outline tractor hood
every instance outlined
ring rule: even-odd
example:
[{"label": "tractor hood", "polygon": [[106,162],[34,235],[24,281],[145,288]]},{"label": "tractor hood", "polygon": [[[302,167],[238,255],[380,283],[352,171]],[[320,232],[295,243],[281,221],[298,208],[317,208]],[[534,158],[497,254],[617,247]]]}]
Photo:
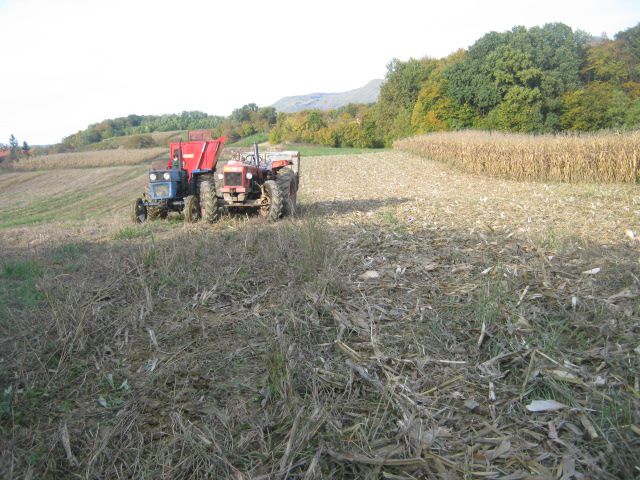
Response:
[{"label": "tractor hood", "polygon": [[229,192],[244,193],[248,190],[250,190],[249,186],[252,179],[256,177],[258,170],[256,166],[233,160],[227,163],[223,168],[223,192]]},{"label": "tractor hood", "polygon": [[151,170],[149,173],[149,194],[152,200],[162,200],[174,198],[178,195],[178,185],[181,180],[182,173],[178,170],[172,169],[174,170]]}]

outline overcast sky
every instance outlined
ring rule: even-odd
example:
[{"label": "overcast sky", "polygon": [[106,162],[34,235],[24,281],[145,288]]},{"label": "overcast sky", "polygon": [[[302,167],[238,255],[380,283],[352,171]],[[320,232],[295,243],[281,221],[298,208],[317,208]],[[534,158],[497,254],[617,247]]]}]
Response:
[{"label": "overcast sky", "polygon": [[227,116],[234,108],[253,102],[266,107],[283,96],[309,93],[342,91],[360,87],[373,78],[384,78],[386,64],[394,57],[442,57],[459,48],[465,48],[490,30],[505,31],[516,25],[534,26],[559,21],[593,34],[607,33],[609,37],[640,22],[640,1],[636,0],[437,1],[377,0],[269,1],[229,0],[223,2],[187,0],[0,0],[0,142],[7,143],[10,134],[31,144],[53,143],[99,120],[132,114],[178,113],[187,109]]}]

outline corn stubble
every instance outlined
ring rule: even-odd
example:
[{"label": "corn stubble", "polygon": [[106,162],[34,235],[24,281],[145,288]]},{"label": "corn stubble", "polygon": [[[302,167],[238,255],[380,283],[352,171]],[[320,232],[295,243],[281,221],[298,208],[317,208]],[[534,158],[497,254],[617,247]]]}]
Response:
[{"label": "corn stubble", "polygon": [[[224,218],[213,227],[160,221],[140,228],[126,223],[126,214],[95,225],[54,224],[0,231],[4,255],[0,268],[0,387],[0,478],[225,478],[248,479],[377,478],[634,478],[640,446],[640,278],[637,210],[640,200],[635,186],[526,183],[464,174],[403,151],[374,154],[304,159],[299,218],[268,224],[257,218]],[[125,195],[114,176],[114,187],[101,193],[106,199]],[[80,184],[86,171],[66,172]],[[9,173],[9,180],[33,173]]]},{"label": "corn stubble", "polygon": [[517,180],[538,181],[624,183],[637,183],[640,157],[640,132],[573,135],[543,135],[539,136],[472,131],[435,133],[399,140],[393,144],[395,148],[453,165],[467,172]]}]

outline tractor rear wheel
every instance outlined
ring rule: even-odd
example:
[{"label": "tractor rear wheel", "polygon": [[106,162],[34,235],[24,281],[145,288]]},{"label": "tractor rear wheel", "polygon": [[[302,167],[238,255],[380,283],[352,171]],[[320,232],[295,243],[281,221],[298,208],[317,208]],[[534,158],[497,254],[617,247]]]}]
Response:
[{"label": "tractor rear wheel", "polygon": [[269,180],[264,183],[264,190],[263,205],[260,209],[260,215],[271,221],[275,221],[282,217],[283,211],[283,204],[284,197],[277,182],[273,180]]},{"label": "tractor rear wheel", "polygon": [[217,201],[215,182],[209,175],[198,178],[198,187],[200,198],[200,214],[203,221],[210,224],[217,220],[220,216],[220,208]]},{"label": "tractor rear wheel", "polygon": [[183,211],[184,219],[185,223],[195,223],[199,219],[200,215],[200,210],[198,198],[195,196],[191,195],[186,197]]},{"label": "tractor rear wheel", "polygon": [[293,216],[296,214],[297,204],[297,187],[295,178],[292,174],[286,173],[278,176],[278,183],[280,191],[283,197],[283,209],[282,216]]},{"label": "tractor rear wheel", "polygon": [[143,200],[141,198],[137,198],[132,205],[131,218],[134,223],[144,223],[147,219],[147,208],[144,204]]}]

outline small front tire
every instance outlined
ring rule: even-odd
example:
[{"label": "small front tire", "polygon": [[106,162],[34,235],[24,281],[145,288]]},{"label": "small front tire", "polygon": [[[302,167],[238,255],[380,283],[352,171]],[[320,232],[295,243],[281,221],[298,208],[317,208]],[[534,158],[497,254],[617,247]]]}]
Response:
[{"label": "small front tire", "polygon": [[137,224],[144,223],[147,219],[148,215],[147,208],[142,199],[138,197],[134,202],[132,206],[131,217],[132,221]]}]

